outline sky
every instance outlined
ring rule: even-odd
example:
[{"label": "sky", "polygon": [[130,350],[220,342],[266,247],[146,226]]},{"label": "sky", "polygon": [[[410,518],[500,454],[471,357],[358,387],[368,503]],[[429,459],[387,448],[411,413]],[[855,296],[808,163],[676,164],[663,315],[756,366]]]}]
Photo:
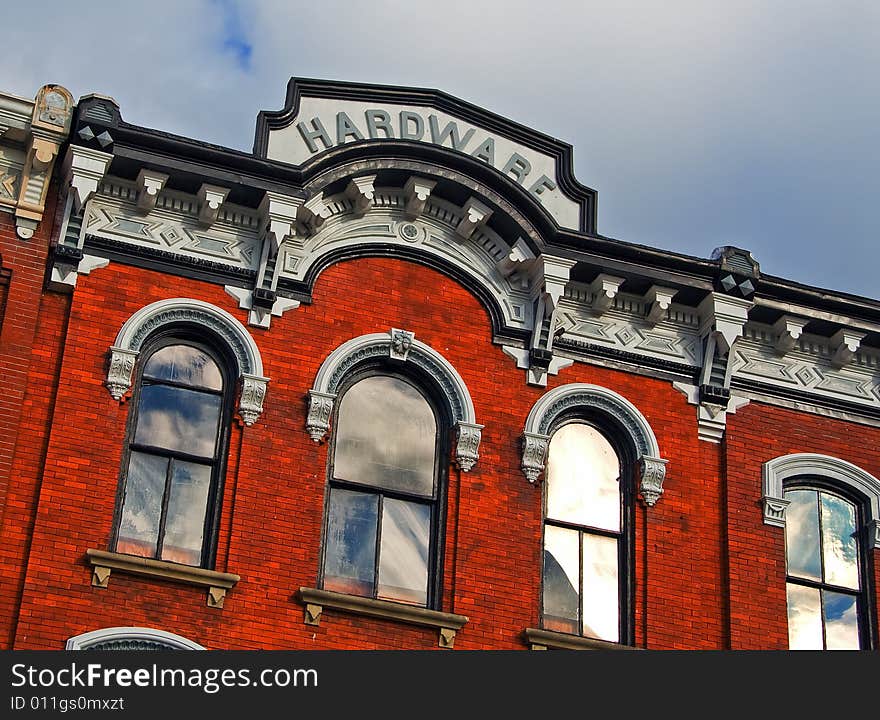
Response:
[{"label": "sky", "polygon": [[257,112],[281,109],[290,76],[436,88],[572,144],[577,180],[598,191],[598,231],[617,239],[707,259],[717,246],[733,245],[750,250],[764,273],[827,289],[880,299],[880,212],[880,3],[875,0],[544,0],[529,2],[518,0],[370,0],[154,0],[150,2],[33,0],[8,4],[3,11],[4,62],[0,66],[0,90],[31,98],[44,83],[61,83],[77,98],[95,92],[116,98],[125,121],[241,150],[251,150]]}]

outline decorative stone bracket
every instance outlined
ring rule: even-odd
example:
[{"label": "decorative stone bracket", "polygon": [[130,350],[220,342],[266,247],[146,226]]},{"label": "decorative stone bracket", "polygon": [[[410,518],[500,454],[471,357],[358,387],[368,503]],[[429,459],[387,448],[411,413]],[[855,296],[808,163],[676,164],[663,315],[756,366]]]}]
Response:
[{"label": "decorative stone bracket", "polygon": [[469,198],[465,203],[463,207],[463,216],[456,228],[457,235],[465,239],[470,238],[477,228],[485,224],[490,218],[493,212],[490,208],[485,205],[474,198]]},{"label": "decorative stone bracket", "polygon": [[271,291],[265,291],[261,299],[259,289],[254,290],[226,285],[224,289],[226,293],[237,300],[239,308],[249,311],[248,320],[249,325],[269,329],[272,316],[280,317],[289,310],[298,308],[301,303],[296,300],[280,296]]},{"label": "decorative stone bracket", "polygon": [[426,627],[438,629],[438,646],[442,648],[453,649],[456,635],[469,620],[467,616],[436,611],[410,605],[311,588],[301,587],[296,594],[296,598],[304,607],[304,621],[307,625],[318,626],[325,608],[358,615],[381,618]]},{"label": "decorative stone bracket", "polygon": [[[545,469],[546,458],[549,446],[550,436],[538,433],[524,432],[522,438],[522,454],[521,469],[530,483],[536,483],[540,475]],[[653,507],[663,492],[663,484],[665,477],[667,460],[644,455],[639,458],[639,467],[640,481],[639,490],[642,498],[647,506]]]},{"label": "decorative stone bracket", "polygon": [[[116,346],[111,346],[109,368],[105,385],[114,399],[120,401],[131,388],[133,372],[139,352]],[[247,373],[241,373],[241,390],[238,411],[245,425],[249,426],[253,425],[262,413],[269,380],[263,376]]]},{"label": "decorative stone bracket", "polygon": [[87,560],[92,568],[92,586],[102,588],[108,587],[112,571],[138,576],[161,579],[184,584],[207,588],[207,607],[222,608],[228,590],[235,586],[241,580],[238,575],[220,572],[169,562],[89,548],[86,552]]},{"label": "decorative stone bracket", "polygon": [[406,216],[410,219],[415,219],[421,215],[424,210],[428,199],[437,182],[414,176],[409,178],[404,186],[404,193],[406,198],[405,207]]}]

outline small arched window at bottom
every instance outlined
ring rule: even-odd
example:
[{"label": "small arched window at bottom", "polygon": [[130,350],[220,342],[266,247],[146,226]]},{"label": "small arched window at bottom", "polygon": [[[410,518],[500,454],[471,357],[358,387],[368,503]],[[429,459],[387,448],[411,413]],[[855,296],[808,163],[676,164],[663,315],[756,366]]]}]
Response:
[{"label": "small arched window at bottom", "polygon": [[789,649],[860,649],[866,647],[868,626],[865,559],[863,549],[861,507],[850,499],[822,487],[795,485],[785,488],[784,499],[788,501],[785,526]]},{"label": "small arched window at bottom", "polygon": [[611,442],[597,428],[583,422],[571,422],[556,430],[550,441],[546,467],[542,618],[544,630],[576,634],[612,642],[621,642],[626,570],[625,555],[625,529],[628,524],[621,481],[622,461]]}]

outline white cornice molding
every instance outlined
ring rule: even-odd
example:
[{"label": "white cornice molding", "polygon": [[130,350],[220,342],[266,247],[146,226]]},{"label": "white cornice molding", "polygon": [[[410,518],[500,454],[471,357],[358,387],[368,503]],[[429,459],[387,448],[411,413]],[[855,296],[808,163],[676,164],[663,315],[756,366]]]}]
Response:
[{"label": "white cornice molding", "polygon": [[354,215],[363,215],[372,207],[375,199],[375,190],[374,186],[376,175],[368,175],[351,178],[345,190],[346,196],[352,201]]},{"label": "white cornice molding", "polygon": [[653,327],[666,317],[668,311],[671,305],[672,301],[678,290],[657,285],[653,285],[644,296],[643,301],[647,308],[645,319],[649,326]]},{"label": "white cornice molding", "polygon": [[284,241],[294,233],[298,210],[304,204],[301,199],[273,192],[267,191],[262,201],[258,211],[271,242],[272,254],[276,253]]},{"label": "white cornice molding", "polygon": [[840,328],[831,338],[830,342],[833,353],[831,360],[832,366],[838,369],[842,368],[852,360],[866,334],[853,331],[847,328]]},{"label": "white cornice molding", "polygon": [[590,285],[590,289],[592,297],[591,308],[594,314],[600,316],[612,307],[615,298],[625,278],[623,278],[603,273],[600,273],[593,281]]}]

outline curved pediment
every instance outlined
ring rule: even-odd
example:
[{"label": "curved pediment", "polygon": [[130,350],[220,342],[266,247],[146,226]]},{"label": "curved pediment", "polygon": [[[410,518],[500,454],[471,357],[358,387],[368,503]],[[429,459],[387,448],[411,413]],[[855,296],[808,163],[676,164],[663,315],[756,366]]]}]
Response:
[{"label": "curved pediment", "polygon": [[417,149],[444,148],[465,162],[479,162],[524,190],[559,227],[590,232],[595,231],[596,192],[578,183],[573,175],[572,150],[570,145],[436,90],[409,88],[292,78],[288,86],[285,108],[276,112],[262,112],[258,115],[254,154],[261,158],[303,167],[342,147],[379,145],[391,152],[405,144]]}]

